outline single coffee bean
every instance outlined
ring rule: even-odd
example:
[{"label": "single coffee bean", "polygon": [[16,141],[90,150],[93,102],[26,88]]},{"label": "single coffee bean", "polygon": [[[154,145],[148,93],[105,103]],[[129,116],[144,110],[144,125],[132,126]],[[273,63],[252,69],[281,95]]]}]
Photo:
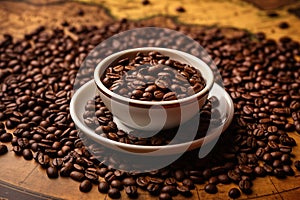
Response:
[{"label": "single coffee bean", "polygon": [[164,186],[161,190],[161,193],[167,193],[171,195],[172,196],[176,196],[178,193],[178,191],[175,185],[168,185]]},{"label": "single coffee bean", "polygon": [[187,186],[182,185],[178,185],[176,188],[179,193],[184,196],[187,197],[191,196],[192,194],[190,190]]},{"label": "single coffee bean", "polygon": [[182,182],[183,185],[188,187],[190,189],[194,189],[195,187],[195,186],[192,180],[190,179],[184,179]]},{"label": "single coffee bean", "polygon": [[24,149],[22,154],[25,160],[32,160],[33,156],[33,155],[30,149]]},{"label": "single coffee bean", "polygon": [[116,188],[110,188],[108,191],[108,196],[113,199],[117,199],[121,197],[121,195],[120,191]]},{"label": "single coffee bean", "polygon": [[128,178],[124,178],[122,182],[125,186],[135,185],[136,183],[136,182],[133,177],[126,177]]},{"label": "single coffee bean", "polygon": [[6,145],[2,144],[0,144],[0,155],[3,155],[7,153],[8,151],[8,149]]},{"label": "single coffee bean", "polygon": [[137,198],[138,195],[137,188],[135,185],[127,185],[129,186],[125,186],[125,191],[127,195],[131,198]]},{"label": "single coffee bean", "polygon": [[120,190],[124,189],[123,188],[123,185],[121,181],[117,180],[112,180],[110,184],[112,186],[110,187],[116,188]]},{"label": "single coffee bean", "polygon": [[300,171],[300,160],[296,160],[294,163],[295,168]]},{"label": "single coffee bean", "polygon": [[137,185],[142,188],[146,188],[148,185],[150,181],[148,177],[138,177],[136,180]]},{"label": "single coffee bean", "polygon": [[4,134],[0,135],[0,141],[5,143],[6,142],[10,142],[11,141],[13,137],[11,133],[2,133]]},{"label": "single coffee bean", "polygon": [[228,196],[231,198],[235,199],[239,198],[241,194],[239,189],[235,188],[231,188],[228,193]]},{"label": "single coffee bean", "polygon": [[76,171],[72,171],[70,174],[70,177],[74,180],[80,182],[82,182],[85,178],[84,174],[80,172]]},{"label": "single coffee bean", "polygon": [[247,194],[251,194],[252,193],[251,186],[251,182],[248,180],[241,180],[239,183],[239,187],[243,193]]},{"label": "single coffee bean", "polygon": [[176,170],[174,174],[177,181],[183,181],[183,180],[185,177],[184,171],[182,170]]},{"label": "single coffee bean", "polygon": [[159,200],[171,200],[172,198],[170,194],[166,193],[160,193],[159,198]]},{"label": "single coffee bean", "polygon": [[83,180],[80,184],[79,189],[81,192],[86,192],[84,193],[91,191],[92,187],[92,183],[88,180]]},{"label": "single coffee bean", "polygon": [[218,181],[221,183],[225,184],[229,184],[230,182],[230,180],[228,176],[226,175],[228,174],[221,174],[219,175],[218,176]]},{"label": "single coffee bean", "polygon": [[206,192],[210,194],[214,194],[218,192],[218,190],[215,184],[208,183],[210,184],[205,185],[204,189],[205,191]]},{"label": "single coffee bean", "polygon": [[260,177],[264,177],[266,174],[266,173],[263,167],[258,166],[254,168],[254,171],[256,175]]},{"label": "single coffee bean", "polygon": [[46,169],[47,175],[48,177],[52,179],[57,178],[58,178],[58,172],[57,168],[51,166]]},{"label": "single coffee bean", "polygon": [[109,184],[108,183],[104,181],[100,181],[98,185],[98,191],[102,193],[107,193],[109,189]]},{"label": "single coffee bean", "polygon": [[21,156],[23,152],[23,149],[19,146],[13,146],[13,149],[12,149],[15,153],[17,156]]}]

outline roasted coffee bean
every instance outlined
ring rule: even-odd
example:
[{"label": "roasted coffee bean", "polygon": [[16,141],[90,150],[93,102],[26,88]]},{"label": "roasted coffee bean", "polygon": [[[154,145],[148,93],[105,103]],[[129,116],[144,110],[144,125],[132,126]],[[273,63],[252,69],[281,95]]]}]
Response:
[{"label": "roasted coffee bean", "polygon": [[210,177],[208,181],[208,183],[213,184],[218,184],[219,182],[219,181],[218,177],[214,176],[212,177]]},{"label": "roasted coffee bean", "polygon": [[188,187],[190,189],[194,189],[195,187],[194,182],[190,179],[184,179],[182,182],[183,185]]},{"label": "roasted coffee bean", "polygon": [[183,180],[185,177],[184,171],[182,170],[176,170],[174,174],[175,177],[177,181],[183,181]]},{"label": "roasted coffee bean", "polygon": [[52,179],[57,178],[58,178],[58,172],[57,168],[51,166],[46,169],[47,175],[48,177]]},{"label": "roasted coffee bean", "polygon": [[117,180],[112,180],[110,184],[112,186],[110,187],[116,188],[120,190],[124,189],[123,188],[123,185],[121,181]]},{"label": "roasted coffee bean", "polygon": [[298,160],[297,159],[294,163],[295,168],[300,171],[300,161]]},{"label": "roasted coffee bean", "polygon": [[125,191],[128,196],[132,198],[136,198],[138,196],[137,187],[134,185],[127,185],[129,186],[125,186]]},{"label": "roasted coffee bean", "polygon": [[92,188],[92,183],[88,180],[83,180],[80,184],[79,189],[81,192],[85,192],[85,193],[90,191]]},{"label": "roasted coffee bean", "polygon": [[167,193],[171,195],[172,196],[176,196],[178,194],[178,190],[177,190],[175,185],[167,185],[163,187],[162,186],[161,193]]},{"label": "roasted coffee bean", "polygon": [[4,133],[0,135],[0,141],[5,143],[6,142],[10,142],[11,141],[13,137],[11,133]]},{"label": "roasted coffee bean", "polygon": [[85,178],[84,174],[80,172],[76,171],[72,171],[70,174],[70,177],[74,180],[80,182],[82,182]]},{"label": "roasted coffee bean", "polygon": [[178,192],[182,195],[186,197],[190,197],[192,194],[190,190],[187,186],[182,185],[178,185],[176,188]]},{"label": "roasted coffee bean", "polygon": [[110,188],[108,191],[108,196],[113,199],[117,199],[121,197],[121,195],[120,191],[116,188]]},{"label": "roasted coffee bean", "polygon": [[160,193],[159,198],[159,200],[171,200],[172,198],[170,194],[166,193]]},{"label": "roasted coffee bean", "polygon": [[266,173],[263,167],[258,166],[257,165],[254,169],[255,174],[260,177],[264,177],[266,174]]},{"label": "roasted coffee bean", "polygon": [[23,156],[25,160],[32,160],[33,156],[33,155],[30,149],[24,149],[22,153]]},{"label": "roasted coffee bean", "polygon": [[215,184],[208,183],[210,184],[205,185],[204,189],[205,191],[206,192],[210,194],[214,194],[218,192],[218,190]]},{"label": "roasted coffee bean", "polygon": [[54,158],[52,161],[52,165],[58,169],[60,169],[62,167],[63,163],[63,162],[62,158]]},{"label": "roasted coffee bean", "polygon": [[160,190],[160,186],[158,184],[150,183],[149,185],[148,183],[147,190],[148,192],[153,195],[158,195]]},{"label": "roasted coffee bean", "polygon": [[136,180],[137,185],[141,187],[142,188],[146,188],[148,185],[150,181],[149,178],[145,177],[138,177]]},{"label": "roasted coffee bean", "polygon": [[235,182],[239,182],[241,180],[241,176],[239,172],[236,172],[235,170],[231,170],[227,172],[229,173],[227,174],[229,178]]},{"label": "roasted coffee bean", "polygon": [[169,177],[165,179],[164,184],[167,185],[176,185],[176,179],[172,177]]},{"label": "roasted coffee bean", "polygon": [[131,186],[136,184],[136,181],[132,178],[134,177],[126,177],[128,178],[124,178],[122,182],[125,186]]},{"label": "roasted coffee bean", "polygon": [[12,149],[15,153],[16,155],[21,156],[23,151],[23,149],[19,146],[13,146],[13,149]]},{"label": "roasted coffee bean", "polygon": [[102,193],[107,193],[109,189],[109,184],[108,183],[104,181],[100,181],[98,185],[98,191]]},{"label": "roasted coffee bean", "polygon": [[293,176],[295,173],[293,169],[288,165],[283,165],[283,167],[282,168],[286,175],[291,176]]},{"label": "roasted coffee bean", "polygon": [[110,183],[111,182],[116,179],[116,175],[115,177],[114,172],[110,171],[106,173],[104,177],[105,180]]},{"label": "roasted coffee bean", "polygon": [[247,194],[251,194],[252,193],[251,186],[251,182],[248,180],[241,180],[239,183],[239,187],[243,193]]},{"label": "roasted coffee bean", "polygon": [[225,174],[222,174],[218,175],[218,181],[221,183],[225,184],[229,184],[230,182],[230,181],[229,177]]},{"label": "roasted coffee bean", "polygon": [[8,151],[8,149],[6,145],[2,144],[0,144],[0,155],[3,155],[7,153]]},{"label": "roasted coffee bean", "polygon": [[235,188],[231,188],[228,193],[228,196],[231,198],[235,199],[239,198],[241,194],[239,189]]}]

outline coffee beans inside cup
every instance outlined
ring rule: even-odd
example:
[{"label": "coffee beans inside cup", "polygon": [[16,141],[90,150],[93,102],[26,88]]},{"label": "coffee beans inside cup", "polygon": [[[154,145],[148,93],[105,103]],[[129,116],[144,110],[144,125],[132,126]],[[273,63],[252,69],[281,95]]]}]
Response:
[{"label": "coffee beans inside cup", "polygon": [[158,52],[151,51],[147,53],[138,52],[133,59],[127,57],[117,61],[115,65],[108,67],[101,79],[104,85],[115,93],[132,99],[136,99],[144,101],[166,101],[179,99],[187,97],[199,92],[205,87],[205,81],[201,74],[198,70],[191,66],[172,59]]}]

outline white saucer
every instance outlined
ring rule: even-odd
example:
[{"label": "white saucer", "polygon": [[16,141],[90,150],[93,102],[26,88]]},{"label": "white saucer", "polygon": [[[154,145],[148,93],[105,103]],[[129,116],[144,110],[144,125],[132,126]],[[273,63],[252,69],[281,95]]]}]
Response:
[{"label": "white saucer", "polygon": [[[95,133],[92,129],[85,125],[83,117],[84,109],[87,101],[93,99],[97,94],[97,89],[93,79],[78,89],[73,96],[70,103],[70,113],[73,120],[78,129],[79,129],[87,136],[92,139],[99,144],[100,144],[111,149],[123,152],[148,156],[155,156],[177,154],[181,154],[186,151],[195,149],[200,147],[206,144],[219,138],[220,134],[224,132],[228,127],[233,119],[234,111],[234,106],[232,100],[229,95],[222,87],[217,84],[214,84],[208,96],[216,96],[220,103],[216,108],[220,111],[222,120],[222,124],[220,126],[209,129],[205,137],[190,142],[186,142],[177,144],[172,144],[161,146],[148,146],[128,144],[122,143],[105,138]],[[114,118],[115,123],[117,124],[119,129],[126,131],[131,131],[128,127],[123,125],[118,119]]]}]

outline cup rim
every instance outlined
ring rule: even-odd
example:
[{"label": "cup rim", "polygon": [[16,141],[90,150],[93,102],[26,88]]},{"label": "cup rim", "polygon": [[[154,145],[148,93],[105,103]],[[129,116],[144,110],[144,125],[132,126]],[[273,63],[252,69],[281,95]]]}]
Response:
[{"label": "cup rim", "polygon": [[[182,51],[177,50],[173,49],[156,47],[142,47],[140,48],[134,48],[120,51],[116,53],[110,55],[98,63],[94,71],[94,80],[98,89],[106,96],[122,103],[125,103],[134,106],[146,107],[153,106],[157,106],[180,105],[187,104],[195,101],[195,99],[199,100],[207,94],[208,94],[214,83],[214,78],[213,73],[210,67],[203,61],[195,56]],[[173,100],[167,101],[144,101],[128,98],[113,92],[102,83],[101,78],[105,70],[100,75],[100,71],[104,66],[106,70],[106,68],[114,61],[113,58],[122,56],[122,55],[134,52],[148,52],[151,51],[156,51],[164,53],[165,52],[170,52],[200,63],[198,64],[206,69],[207,74],[203,74],[203,73],[198,67],[192,66],[200,71],[206,82],[205,87],[200,91],[190,96],[180,99]]]}]

